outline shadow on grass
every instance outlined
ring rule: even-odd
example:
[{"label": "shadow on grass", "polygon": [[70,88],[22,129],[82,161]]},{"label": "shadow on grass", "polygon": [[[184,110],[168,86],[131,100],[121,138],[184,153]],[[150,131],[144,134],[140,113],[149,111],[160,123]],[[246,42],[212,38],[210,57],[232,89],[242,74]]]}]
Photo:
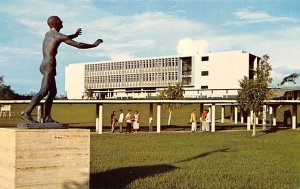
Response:
[{"label": "shadow on grass", "polygon": [[189,158],[176,162],[174,163],[181,163],[190,161],[195,160],[201,158],[203,158],[212,154],[220,152],[229,152],[227,151],[231,149],[229,148],[223,148],[225,149],[221,149],[213,151],[203,153],[193,157]]},{"label": "shadow on grass", "polygon": [[97,173],[91,173],[90,176],[90,188],[92,189],[105,188],[126,188],[129,184],[138,179],[145,178],[151,176],[158,175],[156,174],[166,173],[176,169],[178,168],[170,165],[162,164],[159,165],[135,166],[133,167],[126,167],[114,169],[103,172]]},{"label": "shadow on grass", "polygon": [[256,136],[257,137],[261,137],[267,135],[267,134],[276,133],[278,131],[291,129],[287,127],[270,127],[272,128],[268,128],[268,129],[261,132],[261,134]]}]

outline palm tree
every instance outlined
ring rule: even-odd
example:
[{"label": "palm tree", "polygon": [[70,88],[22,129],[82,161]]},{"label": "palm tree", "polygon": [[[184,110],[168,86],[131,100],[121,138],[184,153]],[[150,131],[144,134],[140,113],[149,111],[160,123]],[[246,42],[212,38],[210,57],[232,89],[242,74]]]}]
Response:
[{"label": "palm tree", "polygon": [[282,82],[279,84],[282,85],[288,82],[294,82],[292,83],[296,84],[295,80],[299,77],[300,74],[294,73],[292,74],[287,76],[283,78]]}]

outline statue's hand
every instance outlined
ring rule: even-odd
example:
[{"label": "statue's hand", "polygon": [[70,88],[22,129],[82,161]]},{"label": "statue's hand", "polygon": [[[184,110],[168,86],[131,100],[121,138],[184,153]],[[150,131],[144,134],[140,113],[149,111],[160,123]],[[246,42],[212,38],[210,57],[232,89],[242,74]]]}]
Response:
[{"label": "statue's hand", "polygon": [[75,34],[77,36],[81,35],[82,31],[82,29],[80,28],[78,28]]},{"label": "statue's hand", "polygon": [[95,47],[96,47],[101,43],[103,43],[103,40],[101,39],[97,39],[94,43]]}]

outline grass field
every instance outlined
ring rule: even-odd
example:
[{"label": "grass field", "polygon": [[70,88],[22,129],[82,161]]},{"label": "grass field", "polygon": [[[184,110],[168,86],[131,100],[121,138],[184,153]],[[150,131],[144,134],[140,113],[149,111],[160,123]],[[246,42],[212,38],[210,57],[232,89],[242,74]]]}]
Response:
[{"label": "grass field", "polygon": [[91,135],[91,188],[214,188],[287,188],[300,188],[300,131],[285,130],[272,133],[259,132],[257,137],[252,137],[250,132],[241,131],[235,132],[235,131],[211,133],[167,132],[159,134],[149,134],[145,133],[135,134],[117,134],[95,135]]},{"label": "grass field", "polygon": [[[188,122],[190,113],[193,108],[199,109],[199,105],[187,105],[174,111],[172,122],[176,127],[185,129],[168,129],[160,134],[141,132],[137,134],[106,133],[102,135],[91,134],[91,167],[90,184],[92,189],[105,188],[221,188],[300,188],[300,130],[281,130],[269,132],[258,132],[256,137],[252,137],[250,132],[245,131],[245,125],[240,125],[244,131],[226,131],[213,133],[195,132],[173,132],[179,130],[191,130]],[[72,127],[95,127],[95,106],[89,105],[53,105],[53,117],[62,122],[68,124]],[[142,116],[141,126],[148,127],[149,105],[104,105],[104,124],[109,132],[110,115],[112,110],[127,109],[139,110]],[[19,113],[25,109],[25,105],[13,105],[13,119],[0,118],[0,127],[15,127],[17,123],[22,121],[19,117]],[[283,111],[291,107],[285,106],[278,110],[278,121],[282,121]],[[166,126],[168,111],[163,108],[162,117],[162,124]],[[217,119],[220,118],[220,109],[217,108]],[[229,108],[225,114],[229,116]],[[217,122],[217,126],[223,125]]]}]

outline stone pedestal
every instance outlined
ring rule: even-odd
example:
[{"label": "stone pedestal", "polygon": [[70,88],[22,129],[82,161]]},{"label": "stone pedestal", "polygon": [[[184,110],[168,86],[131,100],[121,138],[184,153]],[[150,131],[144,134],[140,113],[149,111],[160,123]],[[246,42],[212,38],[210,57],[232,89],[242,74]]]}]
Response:
[{"label": "stone pedestal", "polygon": [[51,189],[68,188],[89,188],[90,153],[90,134],[89,130],[81,129],[32,129],[0,128],[0,188],[14,189],[15,188],[30,189],[37,188],[42,189],[47,188]]}]

